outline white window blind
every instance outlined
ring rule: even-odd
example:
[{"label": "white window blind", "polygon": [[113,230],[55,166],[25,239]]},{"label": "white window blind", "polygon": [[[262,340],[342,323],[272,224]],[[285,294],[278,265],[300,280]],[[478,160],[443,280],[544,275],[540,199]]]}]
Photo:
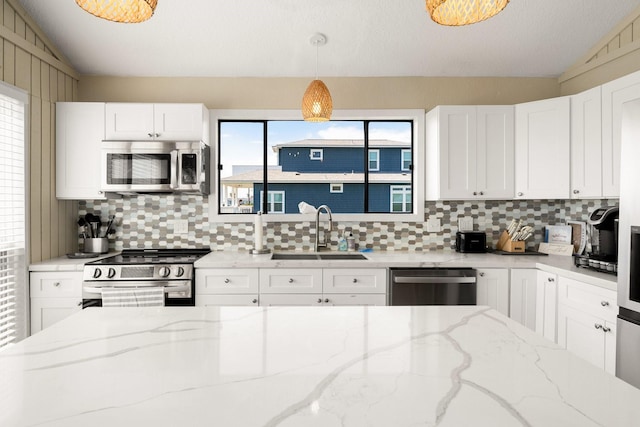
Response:
[{"label": "white window blind", "polygon": [[26,336],[26,294],[27,284],[26,261],[26,207],[25,102],[3,94],[16,90],[2,85],[0,89],[0,350]]}]

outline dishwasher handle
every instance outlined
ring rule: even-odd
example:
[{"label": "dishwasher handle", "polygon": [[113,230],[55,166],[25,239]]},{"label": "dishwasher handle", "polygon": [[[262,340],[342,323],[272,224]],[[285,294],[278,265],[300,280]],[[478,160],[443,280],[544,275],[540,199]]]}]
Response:
[{"label": "dishwasher handle", "polygon": [[422,284],[441,283],[456,283],[460,284],[469,283],[476,283],[476,277],[435,277],[413,276],[393,276],[393,283],[403,284],[401,283],[407,284],[418,283]]}]

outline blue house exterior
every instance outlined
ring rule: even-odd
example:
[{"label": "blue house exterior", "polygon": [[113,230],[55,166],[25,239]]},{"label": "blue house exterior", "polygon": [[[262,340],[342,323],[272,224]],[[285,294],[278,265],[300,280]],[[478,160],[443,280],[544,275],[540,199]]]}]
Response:
[{"label": "blue house exterior", "polygon": [[[298,204],[303,201],[315,207],[324,204],[328,205],[334,213],[351,213],[364,212],[365,181],[365,169],[368,174],[368,212],[391,213],[401,213],[412,212],[412,175],[411,171],[412,159],[411,143],[387,140],[369,140],[369,150],[365,153],[363,140],[308,139],[276,145],[272,147],[278,158],[278,168],[268,170],[268,213],[299,213]],[[264,187],[261,172],[255,171],[223,178],[224,185],[253,186],[253,213],[262,209]]]}]

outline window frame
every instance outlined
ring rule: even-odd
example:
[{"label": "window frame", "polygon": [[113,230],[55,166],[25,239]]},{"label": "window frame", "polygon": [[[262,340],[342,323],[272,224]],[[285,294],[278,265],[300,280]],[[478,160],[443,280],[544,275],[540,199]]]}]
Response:
[{"label": "window frame", "polygon": [[[392,121],[405,120],[413,120],[413,145],[412,149],[413,181],[412,201],[414,208],[414,213],[368,213],[364,214],[360,213],[333,213],[334,220],[359,222],[363,220],[370,222],[374,221],[407,222],[424,222],[425,214],[425,168],[426,164],[425,149],[425,109],[410,109],[368,110],[333,110],[332,120]],[[218,150],[219,148],[218,139],[219,121],[245,121],[302,120],[300,110],[259,110],[213,109],[209,111],[210,119],[211,165],[217,165]],[[218,185],[212,185],[211,190],[209,208],[209,222],[228,223],[244,223],[253,221],[254,214],[219,214],[218,209]],[[265,221],[286,222],[297,222],[309,221],[313,219],[313,214],[288,213],[282,214],[264,215]]]},{"label": "window frame", "polygon": [[[268,206],[267,213],[281,215],[285,214],[285,209],[286,205],[285,200],[285,190],[268,190],[267,197],[267,202]],[[275,202],[270,198],[276,194],[282,194],[282,211],[275,211],[274,206]],[[263,204],[264,190],[260,190],[260,196],[258,206],[262,206]]]},{"label": "window frame", "polygon": [[[378,149],[368,149],[367,158],[367,163],[368,171],[371,172],[376,172],[380,171],[380,150]],[[376,165],[375,169],[371,167],[371,154],[375,154],[376,160],[375,158]]]},{"label": "window frame", "polygon": [[406,211],[407,200],[411,200],[413,198],[407,198],[406,196],[411,193],[410,186],[406,185],[390,185],[389,191],[390,199],[390,211],[393,212],[393,204],[394,206],[393,196],[399,194],[403,196],[403,200],[402,204],[404,210],[399,213],[405,213]]},{"label": "window frame", "polygon": [[411,161],[412,159],[410,158],[409,162],[409,167],[407,168],[404,167],[405,159],[405,153],[409,152],[409,154],[411,154],[411,150],[403,149],[401,151],[401,163],[400,167],[401,171],[411,171],[411,167],[412,163]]}]

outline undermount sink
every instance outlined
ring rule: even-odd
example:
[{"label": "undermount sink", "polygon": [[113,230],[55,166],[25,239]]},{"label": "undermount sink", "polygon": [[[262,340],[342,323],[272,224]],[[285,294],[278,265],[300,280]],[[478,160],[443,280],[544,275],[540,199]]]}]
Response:
[{"label": "undermount sink", "polygon": [[359,253],[287,253],[274,253],[271,257],[272,260],[368,260],[365,256]]}]

